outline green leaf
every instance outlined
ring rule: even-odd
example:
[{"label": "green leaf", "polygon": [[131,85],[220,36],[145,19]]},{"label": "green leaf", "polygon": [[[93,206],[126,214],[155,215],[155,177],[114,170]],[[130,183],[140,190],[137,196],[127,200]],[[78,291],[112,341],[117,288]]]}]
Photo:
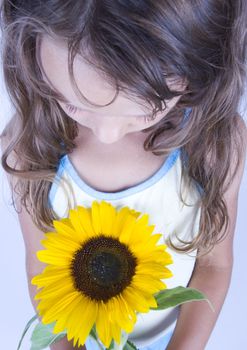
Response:
[{"label": "green leaf", "polygon": [[151,307],[152,310],[158,310],[165,309],[167,308],[176,306],[187,302],[204,300],[208,302],[210,307],[214,313],[216,311],[215,310],[213,306],[203,293],[196,289],[191,288],[187,288],[180,286],[178,286],[178,287],[170,289],[165,289],[161,291],[154,295],[155,298],[157,302],[158,307],[157,308],[153,308]]},{"label": "green leaf", "polygon": [[105,350],[113,350],[114,348],[114,340],[112,340],[110,346]]},{"label": "green leaf", "polygon": [[28,321],[27,325],[26,325],[20,340],[18,345],[17,350],[21,349],[20,348],[25,335],[33,322],[37,319],[38,319],[38,315],[37,314],[35,315]]},{"label": "green leaf", "polygon": [[56,322],[46,325],[41,322],[39,322],[36,326],[32,334],[31,339],[31,349],[29,350],[39,350],[47,348],[50,345],[58,341],[68,334],[64,331],[57,334],[52,333],[55,323]]},{"label": "green leaf", "polygon": [[91,329],[90,334],[95,340],[97,340],[97,336],[95,323]]},{"label": "green leaf", "polygon": [[125,345],[123,349],[124,350],[140,350],[129,340],[128,340]]}]

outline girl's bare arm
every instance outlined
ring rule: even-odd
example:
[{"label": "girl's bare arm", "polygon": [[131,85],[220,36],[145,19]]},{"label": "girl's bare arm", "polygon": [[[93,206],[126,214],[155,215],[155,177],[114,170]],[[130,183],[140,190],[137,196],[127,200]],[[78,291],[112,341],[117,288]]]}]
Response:
[{"label": "girl's bare arm", "polygon": [[[31,301],[36,313],[38,301],[34,300],[34,297],[37,292],[36,286],[31,284],[31,279],[36,275],[41,273],[43,269],[46,265],[39,261],[36,256],[36,251],[43,249],[40,240],[45,238],[44,233],[36,227],[31,218],[29,214],[23,206],[20,213],[18,213],[18,217],[20,224],[21,232],[22,232],[26,250],[26,267],[28,283],[29,292]],[[73,340],[69,341],[65,338],[64,338],[55,344],[50,347],[51,350],[74,350],[78,349],[82,350],[86,350],[86,346],[80,347],[73,347]],[[4,152],[10,141],[6,138],[2,138],[0,144],[2,152]],[[16,166],[17,161],[12,153],[8,158],[8,164],[12,167]],[[10,188],[14,187],[15,183],[15,179],[13,178],[7,173],[7,179],[9,182]],[[21,207],[18,198],[14,196],[15,204],[19,212]]]},{"label": "girl's bare arm", "polygon": [[195,288],[204,293],[214,306],[215,312],[212,311],[206,301],[197,301],[186,303],[181,305],[180,313],[178,319],[174,333],[166,349],[167,350],[189,350],[193,349],[200,350],[204,350],[224,302],[229,286],[231,278],[231,267],[227,268],[218,269],[212,266],[212,267],[199,268],[195,270],[188,286],[188,287]]},{"label": "girl's bare arm", "polygon": [[[245,144],[244,147],[245,151],[241,160],[241,163],[233,180],[227,191],[225,192],[224,197],[228,209],[229,217],[229,225],[225,239],[215,246],[210,253],[197,259],[193,273],[188,286],[199,290],[206,295],[215,308],[214,314],[206,301],[196,301],[180,305],[180,312],[174,333],[166,350],[189,350],[193,349],[200,350],[204,349],[211,334],[225,299],[230,283],[233,264],[233,240],[237,215],[238,195],[245,164],[247,141],[247,130],[244,121],[239,118],[239,126],[244,135]],[[232,164],[234,163],[234,158]]]}]

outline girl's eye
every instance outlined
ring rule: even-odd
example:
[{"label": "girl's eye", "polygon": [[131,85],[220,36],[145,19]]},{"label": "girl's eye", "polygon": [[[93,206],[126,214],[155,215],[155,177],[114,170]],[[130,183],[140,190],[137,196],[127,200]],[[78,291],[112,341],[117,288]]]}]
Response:
[{"label": "girl's eye", "polygon": [[72,105],[67,105],[69,104],[65,105],[65,106],[68,110],[70,112],[74,114],[75,113],[77,113],[75,112],[79,109],[78,108]]},{"label": "girl's eye", "polygon": [[[143,119],[145,123],[147,123],[154,120],[156,118],[152,115],[145,115],[144,117],[140,119],[140,117],[137,117],[138,122],[139,121],[143,121]],[[69,112],[74,114],[75,113],[78,111],[78,108],[72,105],[68,105],[68,103],[65,107],[67,108]]]},{"label": "girl's eye", "polygon": [[144,118],[144,122],[147,123],[152,121],[156,118],[155,117],[154,115],[147,115],[142,118]]}]

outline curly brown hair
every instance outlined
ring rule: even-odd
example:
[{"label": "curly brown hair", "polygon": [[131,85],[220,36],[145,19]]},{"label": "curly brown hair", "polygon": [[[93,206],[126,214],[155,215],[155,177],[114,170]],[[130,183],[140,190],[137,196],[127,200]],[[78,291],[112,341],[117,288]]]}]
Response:
[{"label": "curly brown hair", "polygon": [[[195,182],[202,188],[201,203],[200,233],[181,248],[173,246],[175,250],[189,252],[199,248],[206,253],[223,238],[228,226],[229,217],[223,196],[238,168],[243,142],[237,121],[239,100],[243,94],[246,75],[246,0],[196,0],[125,1],[119,0],[111,1],[33,0],[17,1],[3,0],[0,11],[3,36],[2,54],[4,79],[7,90],[16,112],[3,131],[1,137],[7,135],[10,141],[1,158],[3,169],[17,179],[15,191],[39,228],[46,231],[51,229],[53,220],[58,218],[52,208],[47,205],[50,187],[54,180],[60,157],[74,149],[78,129],[76,123],[64,112],[56,101],[63,98],[43,80],[39,59],[39,38],[45,33],[56,39],[67,40],[69,53],[69,72],[74,83],[73,63],[76,53],[89,58],[118,91],[122,90],[150,104],[154,112],[162,111],[163,102],[181,94],[180,100],[165,117],[146,131],[151,131],[144,143],[144,149],[157,155],[168,154],[172,149],[181,148],[183,177]],[[175,76],[188,79],[188,85],[183,92],[170,91],[163,78]],[[191,114],[182,128],[174,122],[175,116],[182,119],[185,108],[191,108]],[[7,166],[7,158],[14,151],[18,160],[18,169]],[[235,172],[228,176],[232,158],[236,159]],[[169,137],[162,137],[168,128],[171,132]]]}]

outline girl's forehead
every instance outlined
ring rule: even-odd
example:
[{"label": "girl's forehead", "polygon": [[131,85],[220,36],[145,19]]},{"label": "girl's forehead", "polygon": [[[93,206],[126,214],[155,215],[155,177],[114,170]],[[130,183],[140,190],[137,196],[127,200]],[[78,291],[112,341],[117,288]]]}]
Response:
[{"label": "girl's forehead", "polygon": [[[73,65],[74,77],[79,90],[85,98],[101,107],[93,106],[85,100],[80,97],[73,88],[68,68],[68,50],[66,42],[60,39],[55,39],[47,35],[41,37],[39,41],[39,60],[43,74],[44,80],[53,87],[71,104],[79,108],[83,108],[92,109],[92,111],[99,111],[103,114],[129,116],[143,115],[143,113],[152,113],[152,109],[149,104],[140,99],[129,96],[121,91],[119,93],[113,102],[111,102],[114,98],[117,90],[110,84],[108,79],[104,76],[103,72],[99,70],[78,54],[75,57]],[[174,90],[181,91],[184,89],[187,82],[176,77],[174,79],[165,78],[167,85]],[[108,107],[104,105],[109,104]]]},{"label": "girl's forehead", "polygon": [[[41,69],[44,71],[43,77],[48,82],[45,76],[46,75],[49,80],[50,84],[54,87],[72,104],[79,107],[87,106],[87,108],[97,108],[80,99],[76,94],[72,87],[72,84],[69,78],[68,63],[68,50],[65,42],[55,40],[47,36],[42,36],[39,47]],[[99,105],[104,105],[110,102],[114,98],[116,91],[96,68],[91,65],[79,55],[76,55],[73,66],[75,80],[81,93],[89,100]],[[129,98],[120,92],[114,101],[109,106],[103,107],[99,107],[100,110],[114,114],[126,110],[126,114],[140,114],[144,112],[150,112],[150,107],[147,103],[145,107],[143,101],[134,101]]]}]

